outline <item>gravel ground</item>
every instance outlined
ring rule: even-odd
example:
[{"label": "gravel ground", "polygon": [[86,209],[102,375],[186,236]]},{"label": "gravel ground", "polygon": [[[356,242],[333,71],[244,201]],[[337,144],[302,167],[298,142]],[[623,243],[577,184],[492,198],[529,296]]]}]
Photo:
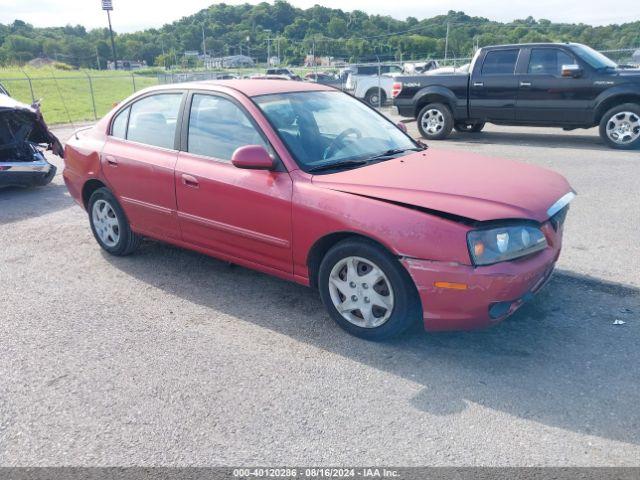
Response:
[{"label": "gravel ground", "polygon": [[432,149],[460,149],[540,164],[565,174],[579,194],[567,219],[565,245],[556,276],[538,298],[500,326],[480,332],[435,334],[414,332],[386,344],[371,343],[348,336],[327,317],[314,291],[190,252],[148,240],[134,257],[112,258],[101,252],[90,233],[85,213],[70,198],[59,174],[47,188],[0,191],[0,345],[0,465],[325,465],[616,466],[640,464],[640,241],[638,243],[640,152],[616,152],[602,146],[595,131],[570,132],[488,126],[482,134],[454,134],[449,141],[432,144]]}]

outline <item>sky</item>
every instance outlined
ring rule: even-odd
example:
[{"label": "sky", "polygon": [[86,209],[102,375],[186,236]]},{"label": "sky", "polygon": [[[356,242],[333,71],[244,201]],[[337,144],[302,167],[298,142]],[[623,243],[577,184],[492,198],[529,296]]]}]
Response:
[{"label": "sky", "polygon": [[[614,5],[606,0],[539,0],[533,1],[511,0],[457,0],[453,1],[433,0],[404,0],[393,2],[386,0],[288,0],[292,4],[301,8],[307,8],[316,4],[348,11],[358,9],[368,13],[390,15],[401,20],[411,15],[419,19],[445,13],[449,10],[463,11],[469,15],[486,17],[493,20],[508,21],[529,16],[548,19],[556,22],[583,23],[594,25],[630,22],[640,20],[640,0],[617,0]],[[100,10],[101,0],[0,0],[0,23],[10,23],[17,18],[37,26],[57,26],[81,24],[89,29],[106,26],[106,14]],[[152,27],[158,27],[194,13],[214,3],[223,3],[212,0],[113,0],[114,10],[112,17],[114,29],[119,32],[130,32]],[[259,3],[259,0],[224,0],[226,4]]]}]

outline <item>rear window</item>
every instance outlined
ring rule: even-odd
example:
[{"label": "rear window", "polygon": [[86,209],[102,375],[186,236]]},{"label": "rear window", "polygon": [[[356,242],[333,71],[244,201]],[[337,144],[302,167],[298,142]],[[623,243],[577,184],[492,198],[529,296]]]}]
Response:
[{"label": "rear window", "polygon": [[483,64],[482,71],[483,75],[514,75],[519,52],[519,49],[510,49],[508,50],[498,50],[489,52],[486,56]]},{"label": "rear window", "polygon": [[127,139],[133,141],[145,144],[169,149],[173,149],[177,122],[182,97],[182,93],[169,93],[149,96],[135,102],[131,107],[127,132]]}]

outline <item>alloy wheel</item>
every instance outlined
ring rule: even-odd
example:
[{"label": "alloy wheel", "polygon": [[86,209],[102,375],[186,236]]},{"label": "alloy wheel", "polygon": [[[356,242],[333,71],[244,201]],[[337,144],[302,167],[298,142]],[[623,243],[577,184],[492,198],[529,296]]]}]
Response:
[{"label": "alloy wheel", "polygon": [[431,135],[435,135],[439,133],[443,129],[445,124],[445,120],[444,116],[442,112],[436,109],[430,109],[424,113],[421,119],[421,125],[424,131]]},{"label": "alloy wheel", "polygon": [[608,121],[606,127],[607,136],[614,142],[621,145],[625,145],[633,142],[640,137],[640,116],[633,112],[625,111],[614,114]]}]

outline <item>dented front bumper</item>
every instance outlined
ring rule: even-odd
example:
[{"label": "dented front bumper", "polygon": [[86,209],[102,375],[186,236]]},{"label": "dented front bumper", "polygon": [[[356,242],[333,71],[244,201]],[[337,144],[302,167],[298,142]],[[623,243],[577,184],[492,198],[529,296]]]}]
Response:
[{"label": "dented front bumper", "polygon": [[400,259],[414,281],[422,303],[425,330],[433,331],[478,329],[492,325],[505,319],[533,297],[546,283],[550,278],[561,250],[562,230],[555,231],[548,222],[543,228],[550,247],[531,256],[512,261],[499,263],[494,265],[477,267],[452,263],[406,258]]}]

